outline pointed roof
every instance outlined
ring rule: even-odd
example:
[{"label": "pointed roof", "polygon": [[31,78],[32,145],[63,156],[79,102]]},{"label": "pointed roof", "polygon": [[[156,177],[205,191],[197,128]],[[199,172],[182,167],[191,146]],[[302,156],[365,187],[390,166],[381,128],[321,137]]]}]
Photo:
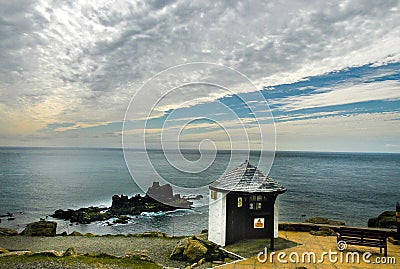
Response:
[{"label": "pointed roof", "polygon": [[284,193],[287,189],[271,178],[265,175],[256,167],[252,165],[246,160],[245,162],[233,170],[230,171],[221,176],[220,178],[209,185],[210,190],[229,191],[243,192],[256,193],[264,193],[269,192]]}]

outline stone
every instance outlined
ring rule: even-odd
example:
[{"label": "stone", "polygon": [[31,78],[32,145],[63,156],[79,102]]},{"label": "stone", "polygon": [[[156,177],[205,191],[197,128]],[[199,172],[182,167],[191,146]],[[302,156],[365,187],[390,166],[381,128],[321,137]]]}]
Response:
[{"label": "stone", "polygon": [[207,252],[207,249],[200,241],[196,240],[189,239],[188,245],[183,254],[186,256],[188,261],[192,262],[196,262],[205,257]]},{"label": "stone", "polygon": [[19,235],[18,234],[18,232],[12,229],[6,228],[0,228],[0,235],[11,236]]},{"label": "stone", "polygon": [[199,265],[203,264],[205,262],[205,258],[200,259],[197,263]]},{"label": "stone", "polygon": [[187,248],[189,244],[189,239],[187,238],[183,238],[185,239],[181,239],[174,248],[170,255],[170,259],[175,260],[180,260],[182,261],[187,259],[187,258],[184,254],[185,249]]},{"label": "stone", "polygon": [[394,211],[385,211],[378,216],[379,217],[370,218],[368,221],[368,227],[375,228],[380,228],[395,229],[397,228],[396,219],[396,212]]},{"label": "stone", "polygon": [[71,247],[67,249],[63,254],[64,257],[76,257],[78,254],[73,247]]},{"label": "stone", "polygon": [[336,225],[338,226],[345,225],[345,222],[340,221],[332,220],[326,218],[320,217],[313,217],[315,218],[310,218],[304,221],[307,223],[319,224]]},{"label": "stone", "polygon": [[69,236],[82,236],[82,233],[75,231],[74,231],[70,233]]},{"label": "stone", "polygon": [[23,235],[30,236],[55,236],[56,234],[57,223],[56,222],[48,221],[38,221],[40,222],[36,222],[28,224],[27,226],[21,234]]},{"label": "stone", "polygon": [[336,235],[336,234],[334,230],[329,228],[330,227],[320,227],[318,231],[314,231],[312,230],[311,229],[310,234],[317,236],[332,236]]},{"label": "stone", "polygon": [[39,255],[51,257],[61,257],[63,256],[62,253],[59,252],[54,250],[47,250],[43,251],[35,252],[34,255]]},{"label": "stone", "polygon": [[10,252],[6,249],[0,247],[0,254],[8,253]]}]

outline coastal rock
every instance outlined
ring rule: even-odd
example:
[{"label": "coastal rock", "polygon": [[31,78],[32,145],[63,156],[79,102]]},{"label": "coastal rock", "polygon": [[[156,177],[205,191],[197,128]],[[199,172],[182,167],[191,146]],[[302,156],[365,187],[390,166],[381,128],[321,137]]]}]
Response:
[{"label": "coastal rock", "polygon": [[74,231],[70,233],[69,236],[82,236],[82,233],[75,231]]},{"label": "coastal rock", "polygon": [[62,257],[63,255],[63,254],[57,251],[53,250],[46,250],[44,251],[39,251],[34,253],[33,255],[38,255],[52,257]]},{"label": "coastal rock", "polygon": [[18,235],[18,232],[14,230],[6,228],[0,228],[0,235],[7,236],[13,236]]},{"label": "coastal rock", "polygon": [[189,244],[189,239],[187,238],[183,238],[185,239],[180,240],[174,248],[171,254],[170,255],[170,259],[175,260],[186,260],[187,258],[184,254],[185,249],[187,248]]},{"label": "coastal rock", "polygon": [[313,217],[315,218],[310,218],[304,221],[307,223],[320,224],[336,225],[338,226],[345,225],[345,222],[335,220],[331,220],[326,218],[320,217]]},{"label": "coastal rock", "polygon": [[396,219],[396,212],[394,211],[386,211],[382,213],[377,217],[371,218],[368,221],[368,227],[375,228],[382,228],[395,229],[397,228]]},{"label": "coastal rock", "polygon": [[8,253],[10,252],[6,249],[0,247],[0,254]]},{"label": "coastal rock", "polygon": [[188,245],[185,249],[183,253],[184,256],[186,256],[188,261],[192,262],[196,262],[205,257],[208,250],[200,241],[196,240],[190,240],[188,241]]},{"label": "coastal rock", "polygon": [[223,260],[227,258],[232,259],[236,258],[220,249],[218,245],[212,242],[207,240],[207,234],[200,234],[187,238],[181,239],[177,244],[173,250],[170,255],[170,259],[175,260],[187,261],[192,262],[197,262],[201,260],[206,261],[210,261]]},{"label": "coastal rock", "polygon": [[336,234],[334,230],[327,227],[320,227],[318,231],[314,231],[312,230],[311,229],[310,234],[317,236],[332,236],[336,235]]},{"label": "coastal rock", "polygon": [[55,236],[56,234],[57,223],[56,222],[48,221],[38,221],[40,222],[36,222],[28,224],[27,226],[21,234],[23,235],[30,236]]},{"label": "coastal rock", "polygon": [[55,211],[52,217],[65,220],[69,220],[71,222],[82,224],[88,224],[95,221],[103,221],[108,220],[111,218],[118,218],[113,223],[120,223],[124,224],[128,223],[129,217],[126,215],[138,215],[144,212],[160,212],[171,211],[180,208],[190,208],[194,204],[187,199],[180,196],[180,194],[173,194],[171,186],[167,184],[162,186],[158,182],[154,182],[144,197],[138,194],[130,198],[124,195],[114,195],[112,198],[112,204],[110,208],[104,207],[95,207],[81,208],[76,210],[70,209],[64,210],[60,209]]},{"label": "coastal rock", "polygon": [[76,257],[78,254],[73,247],[71,247],[67,249],[63,254],[64,257]]}]

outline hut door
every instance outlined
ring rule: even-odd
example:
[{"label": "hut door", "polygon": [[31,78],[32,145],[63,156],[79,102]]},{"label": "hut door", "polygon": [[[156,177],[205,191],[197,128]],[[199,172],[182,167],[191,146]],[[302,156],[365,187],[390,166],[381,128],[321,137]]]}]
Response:
[{"label": "hut door", "polygon": [[226,244],[230,244],[236,242],[245,238],[245,227],[247,216],[246,212],[246,208],[244,205],[244,197],[231,194],[228,194],[227,205],[226,239]]}]

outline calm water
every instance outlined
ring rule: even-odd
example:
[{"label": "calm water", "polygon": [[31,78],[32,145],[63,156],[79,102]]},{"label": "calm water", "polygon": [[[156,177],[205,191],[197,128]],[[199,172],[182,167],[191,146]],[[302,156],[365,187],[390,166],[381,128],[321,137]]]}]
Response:
[{"label": "calm water", "polygon": [[[118,149],[68,149],[46,148],[0,148],[0,215],[11,212],[15,215],[16,220],[2,219],[1,226],[22,230],[26,224],[52,213],[57,209],[76,208],[93,205],[110,205],[112,195],[117,194],[131,195],[144,192],[134,183],[126,167],[122,151]],[[400,201],[400,154],[317,153],[303,152],[278,152],[269,175],[289,189],[286,193],[280,196],[280,221],[302,221],[307,217],[321,216],[345,221],[349,225],[366,226],[368,218],[375,216],[386,210],[394,210],[396,201]],[[159,230],[176,235],[197,233],[208,226],[207,193],[203,188],[199,191],[190,188],[180,192],[184,194],[204,194],[205,198],[195,202],[196,209],[190,210],[180,210],[159,214],[143,214],[131,220],[129,224],[109,226],[105,223],[95,223],[88,225],[77,225],[69,226],[67,222],[59,221],[58,232],[75,230],[83,232],[92,232],[100,234],[113,233],[137,233],[150,230]],[[161,151],[150,151],[150,157],[156,170],[172,183],[181,186],[203,186],[215,180],[225,169],[231,158],[235,167],[247,158],[246,154],[239,152],[232,154],[225,152],[218,153],[215,162],[208,170],[201,173],[183,173],[170,166]],[[130,151],[129,157],[140,165],[143,159],[136,151]],[[197,151],[183,154],[189,159],[195,160],[199,157]],[[140,171],[144,179],[153,182],[153,176],[146,171]],[[250,161],[257,158],[257,154],[252,154]]]}]

